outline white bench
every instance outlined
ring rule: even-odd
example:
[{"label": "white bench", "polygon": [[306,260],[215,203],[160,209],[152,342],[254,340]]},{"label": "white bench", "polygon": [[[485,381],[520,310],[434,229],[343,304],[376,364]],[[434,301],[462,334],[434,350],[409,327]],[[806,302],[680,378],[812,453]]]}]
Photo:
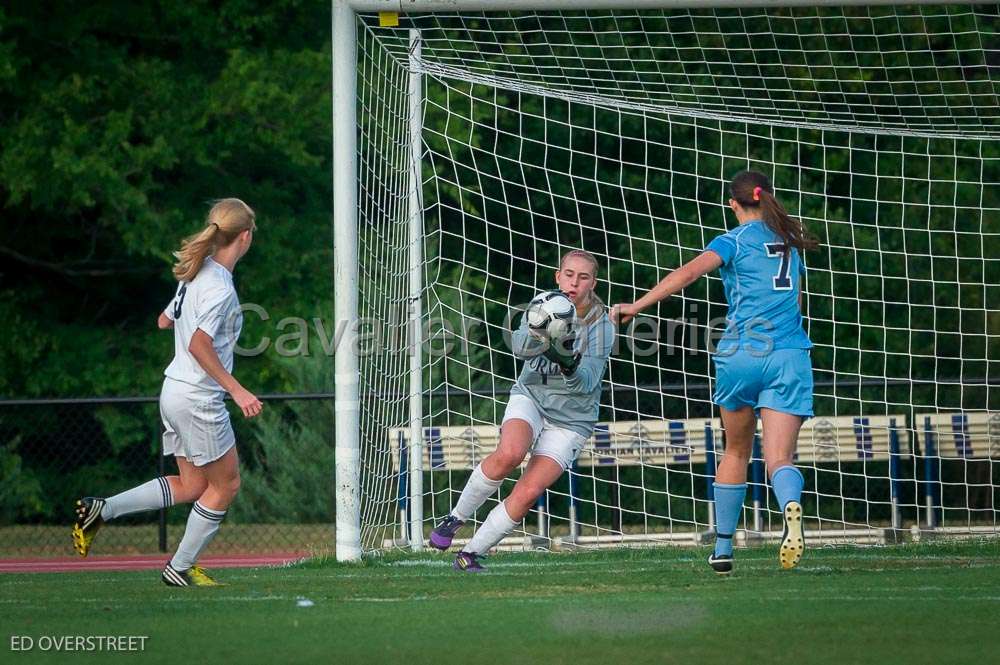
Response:
[{"label": "white bench", "polygon": [[[598,423],[593,434],[586,444],[577,462],[578,467],[705,464],[710,454],[721,449],[723,429],[720,419],[694,418],[681,420],[654,419]],[[807,420],[800,433],[796,458],[798,462],[817,463],[888,460],[893,446],[898,446],[898,455],[907,456],[911,453],[905,415],[863,416],[818,417]],[[424,427],[423,470],[428,471],[471,470],[498,446],[500,433],[498,425]],[[390,446],[395,471],[400,469],[399,450],[408,446],[410,428],[389,429]]]},{"label": "white bench", "polygon": [[971,411],[970,412],[936,413],[923,413],[915,415],[914,429],[919,437],[923,437],[924,444],[930,443],[929,450],[925,450],[925,455],[947,458],[978,459],[1000,459],[1000,412]]},{"label": "white bench", "polygon": [[1000,412],[970,411],[945,413],[919,413],[914,416],[914,430],[922,445],[922,454],[924,461],[923,481],[925,516],[925,524],[932,529],[937,526],[937,508],[940,504],[940,461],[945,459],[966,460],[981,460],[1000,459]]}]

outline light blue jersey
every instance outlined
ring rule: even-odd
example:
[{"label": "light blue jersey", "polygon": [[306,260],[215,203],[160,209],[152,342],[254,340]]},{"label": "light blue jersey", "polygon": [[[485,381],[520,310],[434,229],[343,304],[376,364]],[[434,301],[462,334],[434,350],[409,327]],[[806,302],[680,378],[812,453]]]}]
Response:
[{"label": "light blue jersey", "polygon": [[715,350],[716,382],[713,402],[729,411],[751,406],[756,410],[766,408],[803,417],[813,416],[813,379],[809,350],[813,346],[802,326],[799,296],[805,269],[797,249],[787,246],[762,220],[747,222],[712,240],[707,248],[722,258],[721,273],[729,306],[726,331]]},{"label": "light blue jersey", "polygon": [[706,248],[720,255],[723,262],[721,273],[729,306],[726,331],[716,348],[718,353],[731,352],[738,348],[764,352],[781,349],[809,349],[812,344],[803,328],[799,302],[800,284],[805,268],[797,249],[786,245],[763,221],[757,220],[746,223],[712,240]]}]

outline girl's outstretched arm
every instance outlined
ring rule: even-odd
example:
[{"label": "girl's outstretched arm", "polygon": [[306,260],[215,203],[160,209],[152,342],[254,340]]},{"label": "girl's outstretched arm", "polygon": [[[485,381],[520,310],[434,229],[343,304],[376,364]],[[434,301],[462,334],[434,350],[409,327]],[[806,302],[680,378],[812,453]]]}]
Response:
[{"label": "girl's outstretched arm", "polygon": [[625,324],[636,315],[648,307],[682,290],[702,276],[720,267],[723,263],[722,258],[714,250],[706,250],[694,259],[668,274],[661,281],[642,297],[630,304],[617,304],[612,307],[609,316],[610,320],[617,325]]}]

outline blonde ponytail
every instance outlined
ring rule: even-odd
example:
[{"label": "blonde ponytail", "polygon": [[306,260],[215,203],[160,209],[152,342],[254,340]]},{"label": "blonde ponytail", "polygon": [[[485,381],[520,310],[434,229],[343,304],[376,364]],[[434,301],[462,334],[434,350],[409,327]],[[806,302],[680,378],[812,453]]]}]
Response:
[{"label": "blonde ponytail", "polygon": [[183,239],[179,250],[173,253],[177,261],[173,268],[174,277],[180,281],[191,281],[202,268],[205,258],[215,253],[218,249],[230,245],[242,231],[256,229],[254,211],[239,198],[227,198],[215,202],[210,211],[204,229]]}]

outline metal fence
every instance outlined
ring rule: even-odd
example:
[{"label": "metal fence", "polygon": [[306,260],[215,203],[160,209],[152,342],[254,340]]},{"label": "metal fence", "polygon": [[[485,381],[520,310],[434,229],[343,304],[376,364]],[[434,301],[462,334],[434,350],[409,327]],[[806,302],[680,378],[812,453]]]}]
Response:
[{"label": "metal fence", "polygon": [[[73,555],[70,534],[76,499],[85,496],[109,496],[158,476],[178,473],[173,459],[162,455],[158,397],[133,398],[0,401],[0,557]],[[215,553],[317,553],[333,549],[333,394],[264,395],[265,410],[257,419],[247,420],[229,402],[241,463],[242,487],[212,548]],[[180,539],[189,510],[177,505],[169,509],[126,516],[106,525],[94,543],[94,554],[148,554],[171,551]]]}]

